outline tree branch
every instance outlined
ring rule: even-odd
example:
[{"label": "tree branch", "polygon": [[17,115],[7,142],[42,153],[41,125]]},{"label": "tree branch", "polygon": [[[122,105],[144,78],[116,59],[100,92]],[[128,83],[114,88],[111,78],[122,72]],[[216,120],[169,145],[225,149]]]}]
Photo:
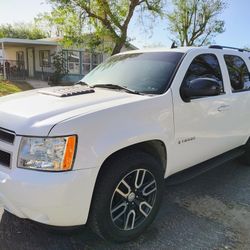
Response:
[{"label": "tree branch", "polygon": [[71,1],[73,2],[78,6],[85,10],[88,15],[88,17],[97,19],[98,20],[103,24],[103,26],[107,28],[115,37],[119,37],[110,22],[106,17],[103,18],[102,16],[98,15],[91,11],[91,8],[87,6],[87,2],[83,1],[80,1],[75,0]]},{"label": "tree branch", "polygon": [[112,12],[107,1],[105,0],[100,1],[103,3],[105,11],[115,25],[120,29],[122,29],[122,26],[119,21],[116,17]]}]

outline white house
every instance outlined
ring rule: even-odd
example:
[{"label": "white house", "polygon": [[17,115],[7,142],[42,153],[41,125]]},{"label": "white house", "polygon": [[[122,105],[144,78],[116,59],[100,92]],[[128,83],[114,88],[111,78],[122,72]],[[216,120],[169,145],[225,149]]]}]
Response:
[{"label": "white house", "polygon": [[[60,43],[54,40],[44,40],[46,39],[38,40],[21,39],[11,38],[2,38],[0,41],[0,73],[5,79],[18,80],[24,80],[28,78],[34,79],[45,80],[47,81],[49,76],[53,74],[53,66],[51,62],[51,58],[54,53],[62,50],[65,56],[68,73],[64,80],[72,82],[76,81],[80,79],[91,70],[103,61],[109,55],[98,52],[90,53],[86,48],[76,49],[66,49],[61,46]],[[123,48],[123,51],[137,49],[133,45],[129,45],[129,47]]]}]

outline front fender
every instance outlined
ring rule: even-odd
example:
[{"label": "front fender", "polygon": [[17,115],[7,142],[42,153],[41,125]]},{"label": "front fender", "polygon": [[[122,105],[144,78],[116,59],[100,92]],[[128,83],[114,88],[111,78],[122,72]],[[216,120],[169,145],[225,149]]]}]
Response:
[{"label": "front fender", "polygon": [[52,129],[49,135],[54,136],[77,134],[78,136],[78,147],[74,165],[74,169],[95,168],[100,168],[103,162],[113,153],[121,149],[134,144],[150,140],[162,140],[166,145],[167,141],[172,141],[174,135],[173,112],[171,93],[170,91],[162,95],[148,98],[134,102],[111,107],[87,114],[69,119],[58,124]]}]

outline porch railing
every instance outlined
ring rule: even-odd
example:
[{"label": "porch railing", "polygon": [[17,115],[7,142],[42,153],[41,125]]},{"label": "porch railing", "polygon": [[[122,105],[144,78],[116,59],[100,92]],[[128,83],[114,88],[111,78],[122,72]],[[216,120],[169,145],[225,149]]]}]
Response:
[{"label": "porch railing", "polygon": [[3,79],[5,77],[6,79],[11,80],[22,80],[26,79],[27,74],[27,70],[25,70],[25,65],[23,61],[9,60],[2,60],[4,59],[0,60],[0,75]]},{"label": "porch railing", "polygon": [[45,65],[41,66],[41,73],[40,71],[37,75],[36,73],[36,78],[39,78],[39,80],[46,81],[50,81],[50,80],[52,73],[52,65],[50,64]]},{"label": "porch railing", "polygon": [[6,60],[0,59],[0,78],[4,78],[8,80],[20,80],[33,79],[45,81],[49,81],[50,78],[52,74],[52,69],[51,65],[46,65],[41,67],[40,71],[36,71],[35,69],[32,75],[33,76],[29,76],[29,71],[25,67],[25,63],[24,61],[10,60]]}]

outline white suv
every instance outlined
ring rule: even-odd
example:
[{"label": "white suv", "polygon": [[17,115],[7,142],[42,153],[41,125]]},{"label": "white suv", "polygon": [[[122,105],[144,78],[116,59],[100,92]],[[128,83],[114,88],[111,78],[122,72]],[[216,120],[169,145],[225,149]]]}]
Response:
[{"label": "white suv", "polygon": [[157,213],[163,192],[163,179],[197,164],[196,169],[202,172],[216,162],[243,154],[246,161],[250,163],[250,150],[248,141],[250,133],[250,115],[249,72],[250,66],[249,53],[243,50],[214,46],[207,48],[188,48],[153,50],[140,50],[118,54],[110,58],[87,75],[77,85],[66,87],[55,87],[29,91],[0,98],[0,201],[6,210],[22,218],[26,218],[49,225],[64,226],[74,226],[88,223],[93,230],[105,239],[123,242],[138,236],[145,228],[151,224]]}]

